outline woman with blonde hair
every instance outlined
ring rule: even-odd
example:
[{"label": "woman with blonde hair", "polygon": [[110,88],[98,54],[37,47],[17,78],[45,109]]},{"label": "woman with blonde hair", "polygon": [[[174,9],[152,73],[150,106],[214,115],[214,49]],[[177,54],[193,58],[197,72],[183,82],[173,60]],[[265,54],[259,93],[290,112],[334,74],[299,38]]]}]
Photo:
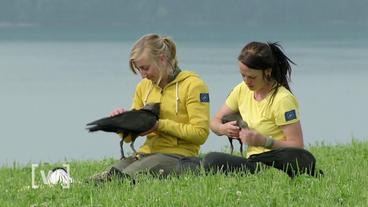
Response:
[{"label": "woman with blonde hair", "polygon": [[[130,58],[129,62],[130,68],[134,74],[140,73],[142,79],[136,86],[131,109],[139,109],[148,103],[160,103],[160,116],[155,126],[150,130],[140,135],[147,135],[147,138],[136,154],[119,161],[105,171],[91,178],[96,181],[103,181],[110,180],[114,175],[126,177],[134,177],[141,172],[147,172],[158,175],[163,176],[173,173],[181,173],[178,167],[178,162],[188,157],[194,157],[198,156],[200,147],[207,139],[209,132],[209,99],[208,88],[204,81],[195,73],[188,71],[183,71],[179,68],[176,56],[176,44],[168,37],[155,34],[149,34],[142,37],[136,42],[131,50]],[[119,108],[114,110],[110,115],[113,116],[124,112],[124,108]]]}]

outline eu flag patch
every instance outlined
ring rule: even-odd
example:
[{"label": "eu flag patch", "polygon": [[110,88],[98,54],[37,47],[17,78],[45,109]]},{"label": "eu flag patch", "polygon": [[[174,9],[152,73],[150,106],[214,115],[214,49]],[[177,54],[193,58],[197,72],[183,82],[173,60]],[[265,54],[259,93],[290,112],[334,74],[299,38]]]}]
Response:
[{"label": "eu flag patch", "polygon": [[284,117],[285,115],[285,120],[288,121],[295,119],[296,119],[296,112],[294,109],[286,112],[285,111]]},{"label": "eu flag patch", "polygon": [[207,93],[200,93],[200,102],[209,102],[209,94]]}]

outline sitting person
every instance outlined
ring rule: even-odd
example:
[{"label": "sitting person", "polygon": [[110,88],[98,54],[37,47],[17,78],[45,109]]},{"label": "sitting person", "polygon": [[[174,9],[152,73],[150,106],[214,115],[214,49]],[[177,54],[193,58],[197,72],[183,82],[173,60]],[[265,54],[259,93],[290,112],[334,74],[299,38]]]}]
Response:
[{"label": "sitting person", "polygon": [[[105,171],[90,178],[95,181],[103,181],[110,180],[115,174],[124,177],[135,177],[137,173],[148,172],[156,175],[165,176],[171,173],[175,173],[180,174],[181,167],[178,168],[178,162],[182,161],[186,158],[194,157],[198,156],[200,147],[207,139],[209,132],[209,99],[208,88],[204,81],[196,74],[188,71],[182,71],[178,66],[176,55],[176,44],[168,37],[155,34],[150,34],[142,37],[136,42],[131,51],[130,58],[130,67],[133,73],[142,75],[142,79],[137,85],[133,99],[132,108],[137,109],[141,108],[148,103],[160,103],[160,116],[155,126],[150,130],[140,135],[142,136],[147,135],[147,139],[139,149],[137,153],[127,158],[118,161]],[[118,108],[111,113],[112,116],[125,112],[124,108]],[[188,167],[192,159],[188,159]]]},{"label": "sitting person", "polygon": [[[286,172],[291,178],[301,173],[315,174],[315,159],[312,154],[303,149],[304,145],[298,105],[296,98],[291,92],[288,82],[289,82],[291,71],[290,63],[294,63],[281,51],[279,43],[271,43],[251,42],[243,48],[238,58],[239,68],[243,81],[236,86],[231,92],[227,98],[225,103],[215,115],[210,124],[211,130],[218,135],[223,135],[240,139],[242,143],[248,145],[247,154],[246,158],[218,152],[213,152],[206,155],[203,160],[203,164],[206,171],[220,172],[241,171],[252,173],[258,172],[259,162]],[[221,120],[223,116],[233,113],[240,113],[244,121],[248,124],[248,128],[240,128],[235,121],[229,122],[223,124]]]}]

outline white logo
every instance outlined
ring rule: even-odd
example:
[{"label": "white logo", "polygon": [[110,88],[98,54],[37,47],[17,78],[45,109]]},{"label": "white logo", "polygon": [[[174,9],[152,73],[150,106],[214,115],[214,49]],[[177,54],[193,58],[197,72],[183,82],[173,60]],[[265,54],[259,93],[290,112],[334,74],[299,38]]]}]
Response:
[{"label": "white logo", "polygon": [[[53,170],[49,170],[47,176],[46,175],[44,170],[40,170],[40,173],[42,178],[43,184],[48,185],[54,185],[60,183],[63,188],[65,189],[70,187],[70,182],[71,184],[72,180],[70,176],[70,168],[69,164],[63,164],[63,168],[56,168]],[[36,189],[40,187],[37,185],[35,180],[36,176],[36,170],[39,166],[39,164],[32,164],[32,189]]]}]

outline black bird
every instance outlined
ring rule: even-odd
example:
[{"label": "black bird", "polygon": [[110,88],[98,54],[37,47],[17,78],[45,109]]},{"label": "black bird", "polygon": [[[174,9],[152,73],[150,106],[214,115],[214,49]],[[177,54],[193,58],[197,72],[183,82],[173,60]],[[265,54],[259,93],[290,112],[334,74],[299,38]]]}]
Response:
[{"label": "black bird", "polygon": [[159,118],[160,104],[158,103],[149,103],[142,108],[138,110],[132,110],[124,112],[115,116],[103,118],[87,124],[89,132],[101,131],[119,133],[123,133],[123,136],[120,142],[121,155],[121,159],[125,158],[123,146],[124,139],[130,135],[132,139],[130,146],[135,154],[134,143],[135,139],[142,133],[147,131],[153,128]]},{"label": "black bird", "polygon": [[[236,121],[236,125],[241,128],[247,128],[248,126],[248,125],[242,118],[240,114],[241,113],[234,113],[232,114],[224,115],[221,120],[223,124],[228,122],[235,121]],[[231,137],[228,137],[229,143],[230,141],[231,154],[233,154],[234,147],[233,144],[233,139],[237,139],[239,141],[240,145],[240,152],[243,157],[243,144],[240,139]]]}]

